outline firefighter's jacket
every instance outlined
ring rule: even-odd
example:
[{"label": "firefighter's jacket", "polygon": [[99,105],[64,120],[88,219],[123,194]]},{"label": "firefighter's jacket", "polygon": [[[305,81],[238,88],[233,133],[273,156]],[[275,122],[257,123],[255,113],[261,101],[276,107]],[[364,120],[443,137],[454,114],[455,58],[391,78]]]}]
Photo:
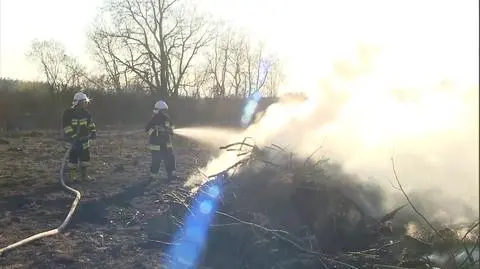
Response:
[{"label": "firefighter's jacket", "polygon": [[149,133],[149,146],[150,150],[160,150],[162,146],[169,148],[173,147],[172,146],[171,139],[171,135],[173,134],[173,130],[171,120],[169,116],[165,112],[160,111],[160,112],[154,115],[145,127],[145,131]]},{"label": "firefighter's jacket", "polygon": [[88,148],[90,138],[91,139],[96,139],[96,127],[91,115],[89,111],[83,108],[69,108],[64,111],[63,116],[63,121],[64,138],[71,142],[78,142],[82,143],[82,148]]}]

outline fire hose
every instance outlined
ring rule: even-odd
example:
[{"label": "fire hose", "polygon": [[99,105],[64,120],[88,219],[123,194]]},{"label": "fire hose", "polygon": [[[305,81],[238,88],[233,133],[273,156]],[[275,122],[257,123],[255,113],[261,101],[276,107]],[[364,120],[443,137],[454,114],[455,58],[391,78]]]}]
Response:
[{"label": "fire hose", "polygon": [[[62,232],[65,228],[70,222],[81,198],[81,193],[77,190],[65,184],[64,180],[64,176],[65,164],[70,153],[72,149],[70,146],[65,153],[62,162],[60,170],[60,185],[68,191],[72,193],[76,196],[65,219],[61,225],[55,229],[50,230],[36,234],[12,244],[0,249],[0,257],[7,252],[21,246],[45,237],[52,236]],[[134,130],[136,131],[127,132],[126,135],[136,134],[142,132],[142,130]]]},{"label": "fire hose", "polygon": [[72,150],[70,146],[67,150],[62,160],[61,168],[60,173],[60,185],[68,191],[72,193],[76,196],[64,221],[58,228],[36,234],[24,239],[12,244],[0,249],[0,256],[8,251],[9,251],[26,244],[42,238],[55,235],[63,231],[68,224],[69,224],[81,198],[81,193],[77,190],[66,185],[64,181],[64,176],[65,164],[71,150]]}]

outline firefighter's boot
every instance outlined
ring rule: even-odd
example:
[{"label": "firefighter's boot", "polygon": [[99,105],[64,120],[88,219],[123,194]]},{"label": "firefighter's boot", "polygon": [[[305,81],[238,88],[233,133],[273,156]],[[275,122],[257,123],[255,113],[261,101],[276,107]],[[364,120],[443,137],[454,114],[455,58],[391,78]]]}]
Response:
[{"label": "firefighter's boot", "polygon": [[168,181],[174,181],[179,179],[178,174],[174,169],[173,171],[169,172],[168,175]]},{"label": "firefighter's boot", "polygon": [[83,180],[87,180],[92,181],[95,179],[91,177],[88,174],[88,170],[87,166],[81,166],[80,169],[81,179]]}]

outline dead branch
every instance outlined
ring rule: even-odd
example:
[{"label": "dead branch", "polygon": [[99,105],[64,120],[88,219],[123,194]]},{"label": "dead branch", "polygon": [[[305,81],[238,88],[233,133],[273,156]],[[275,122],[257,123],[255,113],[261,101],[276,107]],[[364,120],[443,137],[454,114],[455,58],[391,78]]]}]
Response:
[{"label": "dead branch", "polygon": [[462,238],[461,241],[464,241],[471,232],[478,226],[479,226],[480,222],[480,221],[478,221],[472,225]]},{"label": "dead branch", "polygon": [[[255,145],[253,145],[243,142],[234,142],[236,143],[232,143],[225,146],[219,147],[219,149],[226,150],[230,149],[234,146],[240,145],[240,147],[244,146],[248,146],[252,148],[255,148]],[[238,149],[232,149],[235,150],[240,150]]]},{"label": "dead branch", "polygon": [[246,163],[248,160],[243,159],[239,161],[230,166],[226,169],[218,173],[208,176],[208,178],[215,178],[221,175],[225,175],[229,171],[233,169]]},{"label": "dead branch", "polygon": [[224,212],[216,211],[215,213],[232,219],[239,222],[239,223],[247,225],[251,227],[260,229],[267,232],[271,233],[277,237],[292,245],[299,250],[306,253],[314,255],[319,258],[323,258],[329,261],[354,269],[359,269],[352,265],[336,260],[329,256],[319,252],[311,250],[302,246],[291,239],[286,237],[287,236],[294,238],[291,234],[287,232],[282,230],[270,229],[265,227],[261,225],[246,221],[241,220]]},{"label": "dead branch", "polygon": [[[387,264],[396,264],[398,258],[392,257],[386,249],[399,244],[399,240],[388,243],[378,244],[376,240],[380,239],[383,231],[379,231],[378,224],[384,223],[393,219],[398,212],[409,204],[413,207],[412,201],[408,198],[409,203],[398,207],[378,219],[366,217],[366,213],[355,201],[354,197],[343,194],[342,190],[324,189],[321,183],[317,192],[303,192],[297,190],[315,183],[309,179],[317,176],[321,179],[328,179],[333,177],[329,174],[322,174],[326,168],[316,166],[323,161],[316,162],[314,167],[304,165],[312,161],[309,157],[304,164],[281,147],[273,144],[267,147],[259,147],[247,137],[240,142],[232,143],[219,148],[234,153],[238,158],[236,162],[220,172],[209,176],[203,175],[208,179],[220,176],[224,179],[229,179],[234,176],[239,168],[250,165],[252,161],[271,164],[269,160],[272,156],[266,150],[278,150],[281,154],[282,165],[273,164],[266,173],[258,174],[267,177],[265,180],[274,180],[278,176],[282,178],[280,190],[285,192],[278,195],[287,199],[292,199],[293,210],[299,210],[308,204],[325,203],[325,209],[317,212],[315,208],[306,208],[300,215],[302,227],[299,231],[306,229],[314,232],[313,239],[318,240],[312,244],[311,236],[307,240],[303,236],[297,237],[288,230],[276,229],[272,227],[282,227],[283,223],[275,224],[275,216],[266,215],[260,212],[268,212],[275,203],[266,202],[257,213],[255,202],[268,201],[263,198],[249,197],[245,199],[235,197],[233,200],[225,201],[221,197],[222,209],[239,206],[244,210],[253,207],[251,213],[255,218],[251,220],[242,220],[232,212],[225,212],[220,209],[214,214],[231,219],[210,224],[211,229],[216,231],[226,227],[238,228],[245,225],[244,231],[248,233],[248,241],[263,250],[267,246],[283,245],[293,247],[297,255],[307,256],[319,266],[326,268],[334,266],[342,268],[357,268],[356,264],[368,260],[370,265],[375,262],[377,268],[404,268],[399,266],[392,266]],[[245,169],[246,174],[238,175],[241,179],[245,176],[245,180],[240,180],[229,188],[234,197],[239,193],[235,189],[244,183],[249,184],[256,182],[255,178],[251,181],[250,173],[254,174],[258,171]],[[329,247],[326,240],[345,237],[352,237],[337,246]],[[263,194],[254,189],[257,186],[253,185],[239,191],[248,193],[252,190],[259,195]],[[279,183],[261,180],[258,187],[271,186],[270,183]],[[337,255],[338,251],[345,252],[349,247],[359,251],[346,252],[342,255]],[[334,212],[335,218],[332,223],[328,223],[331,216],[330,212]],[[396,172],[393,166],[396,178],[401,190],[403,190]],[[356,244],[357,237],[359,241],[365,239],[368,243]],[[332,236],[324,235],[330,231],[336,233]],[[204,189],[198,188],[198,192],[209,192]],[[318,196],[325,196],[325,200],[317,199]],[[351,211],[353,220],[347,219]],[[244,244],[240,242],[238,248],[243,248]],[[287,189],[291,187],[296,188],[293,192]],[[283,180],[285,173],[289,179]],[[386,259],[393,262],[380,261]],[[306,186],[301,182],[305,179]],[[287,201],[279,200],[281,204]],[[290,157],[290,166],[287,164]],[[221,236],[217,240],[223,240]],[[334,194],[329,195],[332,190]],[[405,191],[401,192],[407,196]],[[258,216],[258,221],[254,219]]]},{"label": "dead branch", "polygon": [[[445,237],[436,229],[424,215],[420,212],[419,211],[410,199],[408,195],[406,193],[400,181],[396,171],[395,164],[393,157],[391,159],[392,167],[395,179],[402,193],[407,200],[410,205],[417,215],[419,215],[424,221],[434,232],[440,238],[444,241],[446,241]],[[472,256],[469,252],[465,245],[462,245],[465,249],[468,259],[471,265],[472,265],[476,264]],[[454,256],[451,250],[448,250],[450,256],[454,257]]]},{"label": "dead branch", "polygon": [[402,209],[408,205],[406,204],[401,206],[400,206],[392,211],[383,216],[379,221],[379,223],[382,223],[390,220]]},{"label": "dead branch", "polygon": [[430,222],[416,207],[412,201],[411,201],[409,196],[406,193],[400,181],[396,171],[395,164],[393,157],[391,159],[392,167],[395,179],[402,193],[410,205],[417,215],[419,215],[424,221],[438,236],[444,240],[446,240],[444,238],[439,232]]}]

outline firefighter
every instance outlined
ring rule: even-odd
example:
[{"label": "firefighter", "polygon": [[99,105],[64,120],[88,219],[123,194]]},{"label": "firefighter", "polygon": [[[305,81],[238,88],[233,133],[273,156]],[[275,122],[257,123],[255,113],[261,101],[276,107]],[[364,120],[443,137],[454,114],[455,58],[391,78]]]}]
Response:
[{"label": "firefighter", "polygon": [[96,139],[96,127],[94,122],[90,113],[86,108],[86,106],[90,101],[86,94],[82,92],[79,92],[74,95],[73,99],[72,106],[64,111],[63,116],[63,123],[64,137],[72,145],[69,157],[69,178],[75,180],[77,177],[77,170],[79,167],[82,180],[89,179],[94,179],[88,176],[87,169],[90,164],[90,154],[89,147],[92,140]]},{"label": "firefighter", "polygon": [[176,166],[172,143],[173,127],[169,115],[167,114],[168,106],[165,101],[159,101],[155,103],[152,117],[146,126],[145,131],[149,133],[149,148],[151,152],[152,163],[151,161],[150,177],[153,179],[158,179],[159,175],[160,163],[163,161],[169,182],[171,180],[177,179],[175,168]]}]

